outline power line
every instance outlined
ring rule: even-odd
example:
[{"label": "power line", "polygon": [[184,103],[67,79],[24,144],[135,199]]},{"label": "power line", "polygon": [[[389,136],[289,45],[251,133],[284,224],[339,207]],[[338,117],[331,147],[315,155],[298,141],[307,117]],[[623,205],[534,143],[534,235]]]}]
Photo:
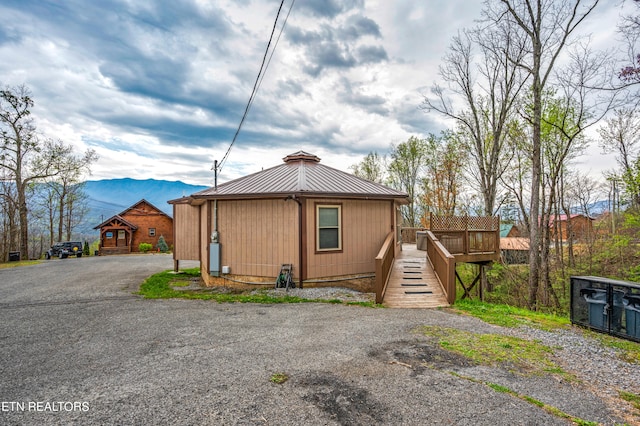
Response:
[{"label": "power line", "polygon": [[[264,78],[265,73],[268,68],[272,59],[282,34],[286,25],[291,12],[293,6],[296,0],[292,0],[292,2],[289,9],[274,45],[266,65],[265,71],[260,78],[258,85],[258,91],[260,87]],[[249,101],[252,105],[255,97]]]},{"label": "power line", "polygon": [[270,63],[280,38],[292,9],[295,0],[292,0],[289,10],[277,38],[268,61],[267,58],[283,5],[285,0],[282,0],[279,7],[265,52],[263,56],[261,65],[249,99],[238,127],[230,144],[222,160],[218,163],[216,163],[212,169],[217,169],[216,173],[222,170],[222,168],[228,157],[232,147],[236,141],[239,134],[261,84],[267,69]]}]

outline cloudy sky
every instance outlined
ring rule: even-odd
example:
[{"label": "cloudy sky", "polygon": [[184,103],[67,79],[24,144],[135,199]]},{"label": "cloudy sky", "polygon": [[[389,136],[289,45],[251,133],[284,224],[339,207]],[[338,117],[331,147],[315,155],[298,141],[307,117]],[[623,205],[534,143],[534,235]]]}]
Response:
[{"label": "cloudy sky", "polygon": [[[207,185],[213,184],[212,163],[224,157],[242,116],[253,87],[280,2],[276,0],[99,0],[3,0],[0,4],[0,86],[28,85],[36,102],[33,112],[39,132],[75,145],[81,150],[92,148],[101,156],[90,179],[130,177],[140,179],[155,178]],[[390,144],[404,142],[412,135],[421,136],[442,131],[448,124],[439,116],[418,110],[422,95],[438,78],[437,69],[453,34],[480,18],[480,0],[296,0],[251,110],[220,175],[221,182],[279,164],[285,155],[302,149],[320,156],[324,164],[346,171],[371,151],[387,154]],[[605,1],[583,30],[593,33],[596,46],[615,45],[615,26],[621,11],[617,1]],[[596,146],[580,161],[595,174],[614,166],[612,158],[600,156]],[[293,1],[285,1],[276,36]]]}]

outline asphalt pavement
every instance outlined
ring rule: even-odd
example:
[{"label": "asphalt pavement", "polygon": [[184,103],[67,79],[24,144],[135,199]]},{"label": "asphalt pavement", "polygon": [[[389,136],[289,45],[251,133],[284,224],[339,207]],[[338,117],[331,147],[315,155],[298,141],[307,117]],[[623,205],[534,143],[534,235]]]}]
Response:
[{"label": "asphalt pavement", "polygon": [[[125,256],[54,259],[34,266],[0,269],[0,424],[40,425],[44,424],[309,425],[433,424],[472,425],[567,425],[569,421],[508,393],[495,391],[487,383],[501,384],[582,419],[607,424],[620,422],[599,397],[585,386],[551,377],[527,377],[496,367],[482,367],[447,353],[414,331],[420,325],[438,325],[480,332],[496,332],[496,327],[446,310],[400,310],[314,303],[266,305],[252,304],[224,304],[195,300],[147,300],[132,294],[147,276],[172,267],[172,258],[166,255]],[[286,379],[283,383],[274,383],[275,374]]]}]

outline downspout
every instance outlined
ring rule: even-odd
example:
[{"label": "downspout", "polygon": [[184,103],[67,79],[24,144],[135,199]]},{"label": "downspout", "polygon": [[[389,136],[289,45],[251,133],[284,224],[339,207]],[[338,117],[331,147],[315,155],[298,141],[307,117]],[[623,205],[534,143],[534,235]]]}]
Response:
[{"label": "downspout", "polygon": [[302,211],[302,203],[299,198],[294,195],[290,195],[284,200],[286,201],[290,199],[295,201],[299,205],[298,212],[298,218],[299,254],[299,269],[298,273],[299,277],[298,288],[303,288],[303,282],[302,271],[304,270],[303,265],[303,234]]}]

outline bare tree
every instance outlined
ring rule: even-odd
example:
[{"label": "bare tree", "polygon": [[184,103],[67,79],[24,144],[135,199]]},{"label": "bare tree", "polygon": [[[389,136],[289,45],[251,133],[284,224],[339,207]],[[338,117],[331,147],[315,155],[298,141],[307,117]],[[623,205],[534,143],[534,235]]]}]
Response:
[{"label": "bare tree", "polygon": [[[426,111],[435,111],[455,120],[461,133],[462,133],[472,160],[469,170],[477,183],[484,202],[484,214],[491,215],[495,214],[498,183],[508,165],[512,152],[507,149],[506,139],[509,123],[513,118],[519,94],[524,86],[526,79],[519,64],[523,58],[525,46],[512,27],[499,22],[494,27],[467,31],[454,37],[439,72],[447,87],[435,84],[431,91],[433,97],[425,96],[421,108]],[[463,107],[456,110],[449,93],[463,102]],[[477,63],[473,62],[476,57],[481,58]]]},{"label": "bare tree", "polygon": [[412,136],[407,141],[402,143],[397,146],[392,146],[392,150],[390,155],[391,159],[388,169],[389,177],[389,181],[392,187],[406,192],[409,197],[409,202],[408,206],[403,206],[402,210],[405,226],[412,227],[418,227],[421,214],[419,201],[421,197],[419,193],[419,184],[423,171],[427,152],[425,140]]},{"label": "bare tree", "polygon": [[31,109],[34,104],[29,91],[24,85],[13,88],[7,88],[0,91],[0,170],[4,176],[11,180],[15,188],[15,204],[18,210],[20,233],[19,244],[21,255],[26,258],[28,254],[29,232],[29,212],[27,196],[27,190],[31,184],[52,176],[60,175],[69,171],[75,165],[63,163],[61,159],[70,156],[73,148],[58,141],[42,140],[36,135],[35,126],[31,117]]},{"label": "bare tree", "polygon": [[622,108],[615,111],[613,116],[605,120],[604,125],[599,128],[600,143],[605,153],[610,153],[615,152],[617,161],[622,170],[621,174],[625,189],[631,203],[636,208],[640,207],[640,186],[635,185],[636,179],[634,179],[635,164],[640,154],[640,117],[635,109]]},{"label": "bare tree", "polygon": [[450,131],[446,131],[440,136],[430,134],[426,141],[428,153],[425,165],[425,176],[423,180],[423,197],[425,209],[437,215],[455,215],[462,185],[463,165],[467,157],[466,152],[458,136]]},{"label": "bare tree", "polygon": [[355,176],[378,183],[383,183],[385,180],[385,157],[380,157],[377,152],[370,152],[360,163],[350,166],[350,168]]},{"label": "bare tree", "polygon": [[[530,91],[532,98],[531,114],[528,118],[532,127],[531,186],[530,214],[537,216],[540,211],[540,186],[542,174],[541,139],[543,96],[545,90],[554,76],[553,72],[556,67],[558,59],[565,50],[576,30],[598,4],[600,0],[485,0],[484,16],[488,22],[518,28],[526,41],[527,51],[523,58],[509,58],[530,75]],[[540,269],[541,261],[540,254],[541,244],[540,225],[538,219],[530,220],[530,248],[529,304],[532,309],[537,309],[537,298],[540,279]]]}]

